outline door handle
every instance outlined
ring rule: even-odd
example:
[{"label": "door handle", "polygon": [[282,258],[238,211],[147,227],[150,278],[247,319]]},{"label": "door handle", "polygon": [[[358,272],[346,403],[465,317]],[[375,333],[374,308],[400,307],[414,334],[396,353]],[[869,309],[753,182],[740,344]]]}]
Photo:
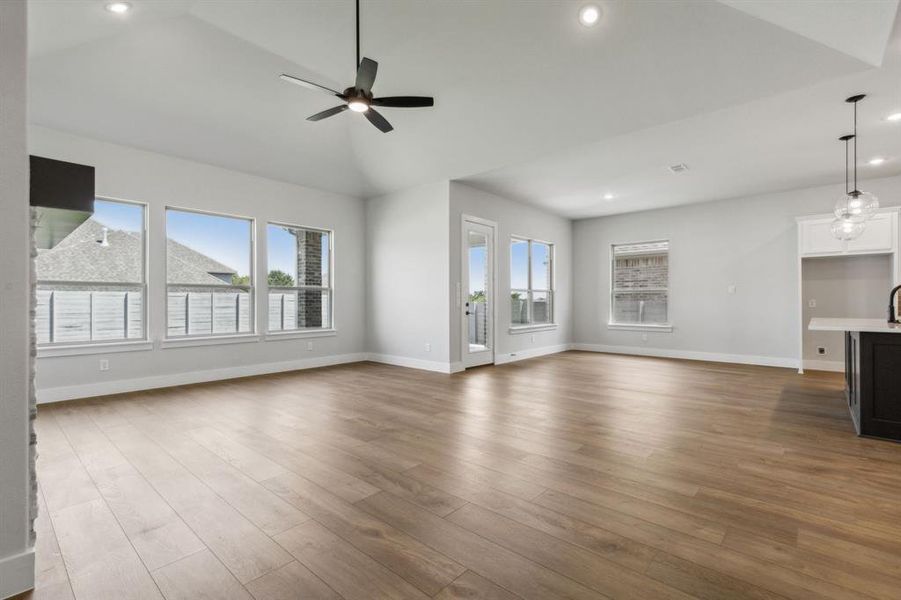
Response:
[{"label": "door handle", "polygon": [[470,311],[466,310],[468,311],[465,311],[465,315],[469,315],[471,314]]}]

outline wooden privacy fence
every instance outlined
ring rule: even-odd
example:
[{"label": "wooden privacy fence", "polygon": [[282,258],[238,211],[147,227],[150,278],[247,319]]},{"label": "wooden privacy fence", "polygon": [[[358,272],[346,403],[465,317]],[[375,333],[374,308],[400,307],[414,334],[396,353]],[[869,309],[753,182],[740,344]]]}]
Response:
[{"label": "wooden privacy fence", "polygon": [[[144,286],[129,284],[83,284],[51,285],[38,283],[35,323],[38,344],[88,342],[109,340],[142,339],[145,335]],[[173,337],[191,335],[208,335],[250,332],[253,318],[253,296],[248,286],[224,286],[220,289],[170,285],[167,294],[167,335]],[[290,331],[298,328],[300,304],[297,291],[269,292],[268,305],[268,331]],[[330,295],[317,290],[315,294],[321,296],[315,304],[307,301],[304,327],[328,325]]]},{"label": "wooden privacy fence", "polygon": [[[67,289],[62,286],[49,287],[39,283],[36,293],[35,327],[38,344],[86,342],[121,339],[141,339],[144,335],[144,295],[142,286],[129,286],[117,284],[94,286],[102,289],[89,290],[79,289]],[[127,287],[132,289],[114,289]]]},{"label": "wooden privacy fence", "polygon": [[469,333],[469,344],[487,345],[487,322],[486,313],[487,305],[482,302],[470,302],[469,312],[470,312],[468,323]]},{"label": "wooden privacy fence", "polygon": [[252,295],[248,286],[224,286],[220,289],[198,286],[169,286],[167,293],[167,332],[170,337],[190,335],[208,335],[250,332],[252,320]]}]

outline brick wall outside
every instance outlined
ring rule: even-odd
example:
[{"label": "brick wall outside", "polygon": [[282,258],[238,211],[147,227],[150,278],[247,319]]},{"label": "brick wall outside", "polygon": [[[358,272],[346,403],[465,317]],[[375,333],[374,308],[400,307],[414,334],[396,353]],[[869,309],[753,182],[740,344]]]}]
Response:
[{"label": "brick wall outside", "polygon": [[651,291],[655,288],[666,288],[668,284],[668,255],[646,255],[644,256],[626,256],[616,258],[614,262],[614,286],[616,290],[613,295],[613,321],[619,323],[667,323],[667,292]]},{"label": "brick wall outside", "polygon": [[[322,273],[322,236],[327,234],[318,231],[300,230],[291,231],[297,238],[297,285],[303,285],[320,286],[324,285]],[[302,328],[315,328],[323,326],[322,309],[322,293],[318,290],[305,290],[298,292],[297,309],[297,327]]]},{"label": "brick wall outside", "polygon": [[666,288],[668,283],[668,255],[651,255],[649,256],[636,256],[620,257],[615,259],[614,284],[616,289]]}]

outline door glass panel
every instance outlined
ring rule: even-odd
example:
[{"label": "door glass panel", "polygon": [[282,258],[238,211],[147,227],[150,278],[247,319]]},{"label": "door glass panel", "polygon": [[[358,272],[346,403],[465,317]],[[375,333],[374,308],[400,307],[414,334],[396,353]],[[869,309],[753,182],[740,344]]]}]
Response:
[{"label": "door glass panel", "polygon": [[468,290],[468,336],[470,351],[480,351],[488,348],[488,307],[486,290],[488,290],[488,237],[484,234],[470,229],[467,233],[468,245],[468,269],[469,273]]}]

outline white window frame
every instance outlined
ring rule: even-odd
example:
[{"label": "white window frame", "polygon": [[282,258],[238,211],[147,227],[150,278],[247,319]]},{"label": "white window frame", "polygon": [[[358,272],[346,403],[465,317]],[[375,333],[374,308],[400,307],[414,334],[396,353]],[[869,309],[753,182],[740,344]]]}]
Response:
[{"label": "white window frame", "polygon": [[[509,293],[522,292],[526,294],[527,298],[528,323],[522,324],[510,322],[509,327],[509,333],[521,333],[556,328],[556,305],[555,286],[556,264],[556,247],[553,242],[517,235],[511,235],[508,247],[508,254],[510,258],[508,262],[511,268],[509,283]],[[534,289],[532,267],[532,246],[534,242],[549,246],[549,266],[548,264],[550,289]],[[513,288],[512,259],[511,247],[514,242],[527,243],[527,277],[528,289],[518,288]],[[548,322],[544,323],[533,323],[533,295],[537,292],[547,294],[550,312]]]},{"label": "white window frame", "polygon": [[142,295],[142,321],[143,325],[142,336],[133,338],[127,337],[114,339],[90,340],[67,342],[45,342],[36,344],[37,358],[48,357],[151,349],[149,314],[150,287],[148,282],[149,264],[149,216],[148,203],[102,195],[96,195],[95,200],[136,206],[142,209],[142,244],[141,283],[66,281],[36,280],[35,285],[66,285],[92,287],[109,287],[130,288],[139,287]]},{"label": "white window frame", "polygon": [[[671,242],[667,239],[658,239],[636,242],[622,242],[609,244],[609,273],[608,326],[609,330],[671,332],[673,328],[670,309],[670,290]],[[667,301],[667,323],[621,323],[614,321],[615,308],[614,303],[615,292],[619,291],[615,287],[615,248],[622,246],[640,246],[646,244],[660,244],[667,243],[667,284],[665,288],[650,288],[646,291],[665,291]]]},{"label": "white window frame", "polygon": [[[265,323],[267,337],[277,338],[292,337],[314,337],[332,335],[336,334],[335,319],[335,309],[334,302],[335,298],[334,283],[335,279],[334,268],[335,264],[334,247],[335,243],[334,230],[324,228],[298,225],[275,221],[267,221],[266,226],[267,243],[266,254],[266,276],[264,280],[267,312]],[[329,245],[328,286],[297,285],[293,286],[268,286],[268,275],[271,270],[269,257],[268,230],[269,225],[290,229],[318,232],[328,234]],[[297,291],[312,290],[327,291],[329,299],[328,311],[329,327],[313,328],[299,328],[284,330],[269,330],[268,299],[271,290],[282,291]]]},{"label": "white window frame", "polygon": [[[166,205],[164,209],[164,234],[165,276],[162,288],[163,304],[166,308],[165,330],[162,348],[196,345],[206,345],[236,341],[257,341],[256,292],[255,280],[256,274],[256,218],[247,216],[185,207]],[[250,232],[250,283],[246,285],[222,285],[222,289],[238,289],[247,291],[250,303],[249,310],[250,331],[244,332],[210,333],[170,335],[168,323],[168,295],[170,287],[207,289],[214,286],[195,284],[168,283],[168,214],[169,210],[216,217],[220,217],[244,220],[249,222]]]}]

